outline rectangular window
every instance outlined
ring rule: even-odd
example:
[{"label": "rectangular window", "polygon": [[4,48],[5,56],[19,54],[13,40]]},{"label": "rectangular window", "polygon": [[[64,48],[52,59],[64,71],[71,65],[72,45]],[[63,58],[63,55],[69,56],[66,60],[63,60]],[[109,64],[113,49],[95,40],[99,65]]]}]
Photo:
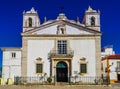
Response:
[{"label": "rectangular window", "polygon": [[120,67],[120,62],[117,62],[117,65],[119,69]]},{"label": "rectangular window", "polygon": [[120,72],[120,62],[117,62],[117,72]]},{"label": "rectangular window", "polygon": [[43,64],[36,64],[36,73],[42,73],[43,71]]},{"label": "rectangular window", "polygon": [[87,73],[87,64],[80,64],[80,72],[83,73]]},{"label": "rectangular window", "polygon": [[12,58],[16,58],[16,53],[14,52],[12,52]]},{"label": "rectangular window", "polygon": [[59,40],[58,43],[57,47],[58,49],[58,54],[67,54],[67,41],[65,40]]}]

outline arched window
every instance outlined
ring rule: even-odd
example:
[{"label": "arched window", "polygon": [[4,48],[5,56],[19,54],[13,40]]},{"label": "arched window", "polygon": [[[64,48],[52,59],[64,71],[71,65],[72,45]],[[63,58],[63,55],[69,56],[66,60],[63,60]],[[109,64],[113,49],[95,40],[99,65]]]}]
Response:
[{"label": "arched window", "polygon": [[64,28],[61,28],[61,33],[64,34],[65,32]]},{"label": "arched window", "polygon": [[91,26],[95,26],[95,17],[92,16],[91,19]]},{"label": "arched window", "polygon": [[32,27],[32,18],[27,19],[29,20],[29,27]]}]

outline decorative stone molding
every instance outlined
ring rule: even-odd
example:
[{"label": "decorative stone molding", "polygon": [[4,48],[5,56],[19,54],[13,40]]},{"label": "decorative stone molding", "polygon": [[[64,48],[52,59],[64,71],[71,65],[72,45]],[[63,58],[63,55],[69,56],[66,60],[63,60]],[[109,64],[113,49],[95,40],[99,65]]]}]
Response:
[{"label": "decorative stone molding", "polygon": [[42,58],[38,57],[39,58],[36,58],[35,62],[38,63],[39,63],[43,64],[44,62],[43,63]]},{"label": "decorative stone molding", "polygon": [[66,34],[66,25],[64,24],[60,24],[62,25],[58,25],[57,28],[57,34]]},{"label": "decorative stone molding", "polygon": [[42,61],[42,58],[39,57],[35,60],[38,61]]},{"label": "decorative stone molding", "polygon": [[80,61],[86,61],[86,59],[87,58],[84,57],[80,58]]}]

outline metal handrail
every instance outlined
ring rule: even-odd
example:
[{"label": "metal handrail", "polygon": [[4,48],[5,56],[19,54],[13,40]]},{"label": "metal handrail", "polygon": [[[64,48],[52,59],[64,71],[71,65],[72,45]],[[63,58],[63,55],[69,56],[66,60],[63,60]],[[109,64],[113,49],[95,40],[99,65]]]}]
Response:
[{"label": "metal handrail", "polygon": [[74,51],[70,50],[64,51],[55,50],[51,50],[50,53],[51,56],[73,56],[74,55]]},{"label": "metal handrail", "polygon": [[51,50],[50,54],[51,53],[60,54],[71,54],[72,53],[73,55],[73,51],[72,50],[68,50],[60,52],[59,50]]}]

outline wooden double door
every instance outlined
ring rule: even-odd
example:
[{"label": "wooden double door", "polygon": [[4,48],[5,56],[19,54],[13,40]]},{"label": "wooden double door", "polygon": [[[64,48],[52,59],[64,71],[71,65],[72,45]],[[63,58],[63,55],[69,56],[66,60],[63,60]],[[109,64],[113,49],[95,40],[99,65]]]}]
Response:
[{"label": "wooden double door", "polygon": [[62,61],[63,62],[58,62],[56,69],[56,71],[57,77],[56,75],[57,79],[57,82],[68,82],[68,67],[66,63]]}]

